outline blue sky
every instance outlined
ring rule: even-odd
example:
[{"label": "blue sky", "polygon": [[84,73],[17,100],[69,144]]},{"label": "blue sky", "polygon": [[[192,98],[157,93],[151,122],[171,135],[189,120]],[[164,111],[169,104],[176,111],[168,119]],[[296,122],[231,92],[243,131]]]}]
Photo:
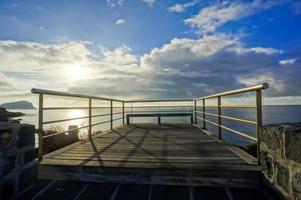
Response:
[{"label": "blue sky", "polygon": [[[31,98],[29,92],[31,87],[41,87],[49,89],[89,93],[130,98],[172,98],[195,97],[269,81],[271,87],[266,94],[270,102],[287,103],[299,103],[301,99],[301,82],[299,78],[301,70],[301,1],[277,0],[224,1],[214,0],[207,1],[203,0],[132,0],[46,1],[30,0],[26,1],[0,0],[0,90],[3,101],[20,98]],[[101,83],[95,87],[95,82]]]}]

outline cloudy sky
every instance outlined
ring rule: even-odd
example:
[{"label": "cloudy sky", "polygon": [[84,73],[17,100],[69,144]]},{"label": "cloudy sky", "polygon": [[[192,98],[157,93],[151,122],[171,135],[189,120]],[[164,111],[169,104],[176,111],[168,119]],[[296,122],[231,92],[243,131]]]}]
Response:
[{"label": "cloudy sky", "polygon": [[197,97],[226,90],[240,88],[268,81],[270,87],[264,94],[267,103],[300,104],[301,98],[301,0],[252,0],[248,1],[190,0],[81,0],[40,1],[36,0],[0,0],[0,103],[9,101],[34,98],[30,93],[32,87],[129,99],[186,98]]}]

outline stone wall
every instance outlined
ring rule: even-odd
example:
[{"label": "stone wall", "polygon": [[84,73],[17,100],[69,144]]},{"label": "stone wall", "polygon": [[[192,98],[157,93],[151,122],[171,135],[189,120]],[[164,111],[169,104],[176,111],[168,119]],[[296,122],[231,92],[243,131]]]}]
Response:
[{"label": "stone wall", "polygon": [[261,140],[260,149],[260,158],[263,169],[264,176],[285,198],[289,199],[300,200],[301,198],[301,123],[291,123],[287,124],[277,124],[267,125],[263,127],[260,131],[260,142]]},{"label": "stone wall", "polygon": [[34,185],[37,175],[37,168],[35,144],[35,128],[33,125],[19,124],[17,121],[3,122],[0,121],[0,199],[15,199],[24,192],[30,189]]}]

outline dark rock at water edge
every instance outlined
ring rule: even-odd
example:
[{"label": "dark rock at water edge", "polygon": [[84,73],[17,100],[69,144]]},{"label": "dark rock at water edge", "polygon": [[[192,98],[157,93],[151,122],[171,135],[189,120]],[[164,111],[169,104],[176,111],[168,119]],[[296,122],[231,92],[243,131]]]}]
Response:
[{"label": "dark rock at water edge", "polygon": [[20,112],[10,112],[8,111],[4,108],[0,107],[0,121],[7,121],[11,118],[15,117],[19,117],[25,115],[24,113]]}]

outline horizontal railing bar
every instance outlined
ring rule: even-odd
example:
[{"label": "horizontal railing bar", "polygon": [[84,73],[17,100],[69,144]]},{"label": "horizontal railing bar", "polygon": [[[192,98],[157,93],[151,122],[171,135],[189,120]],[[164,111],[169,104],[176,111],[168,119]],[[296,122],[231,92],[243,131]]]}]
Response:
[{"label": "horizontal railing bar", "polygon": [[87,109],[90,107],[44,107],[43,110],[56,110],[71,109]]},{"label": "horizontal railing bar", "polygon": [[[89,118],[89,116],[86,116],[82,117],[72,118],[59,120],[49,121],[43,122],[43,124],[49,124],[63,122],[67,121],[71,121],[81,119]],[[91,118],[103,116],[107,116],[111,114],[109,112],[108,114],[92,115]],[[121,114],[124,112],[115,112],[117,113],[112,113],[113,115],[116,114]]]},{"label": "horizontal railing bar", "polygon": [[221,118],[226,119],[227,119],[240,122],[244,123],[253,124],[251,125],[256,125],[258,124],[254,121],[242,119],[234,117],[227,116],[223,115],[220,115]]},{"label": "horizontal railing bar", "polygon": [[107,98],[95,96],[86,95],[70,93],[66,92],[62,92],[58,91],[48,90],[33,88],[31,91],[32,93],[37,94],[51,95],[58,96],[70,97],[83,98],[90,99],[88,98],[100,100],[112,101],[123,102],[122,100],[117,99]]},{"label": "horizontal railing bar", "polygon": [[217,123],[210,121],[206,119],[200,118],[202,117],[196,117],[199,119],[207,122],[213,125],[218,126],[219,126]]},{"label": "horizontal railing bar", "polygon": [[137,100],[125,101],[125,103],[137,103],[152,102],[191,102],[194,100],[192,99],[162,99],[160,100]]},{"label": "horizontal railing bar", "polygon": [[218,117],[218,114],[211,113],[207,112],[202,112],[206,115],[210,115],[211,116]]},{"label": "horizontal railing bar", "polygon": [[225,126],[221,125],[218,124],[213,122],[206,119],[200,118],[202,117],[196,117],[199,119],[207,122],[218,127],[220,127],[224,129],[239,135],[255,141],[256,141],[258,140],[254,137],[248,135],[239,131],[235,130]]},{"label": "horizontal railing bar", "polygon": [[227,119],[240,122],[244,123],[253,124],[251,125],[256,125],[258,124],[254,121],[242,119],[234,117],[232,117],[224,115],[220,115],[212,113],[197,111],[196,112],[201,114],[205,113],[204,114],[216,117],[220,117],[224,119]]},{"label": "horizontal railing bar", "polygon": [[90,125],[93,126],[94,126],[106,123],[109,123],[111,121],[109,120],[101,122],[98,123],[92,124]]},{"label": "horizontal railing bar", "polygon": [[122,117],[118,118],[111,120],[114,121],[119,120],[124,118]]},{"label": "horizontal railing bar", "polygon": [[[43,110],[56,110],[71,109],[89,109],[89,107],[44,107]],[[111,107],[90,107],[93,109],[102,109],[109,108]],[[121,107],[112,107],[115,108],[123,108]]]},{"label": "horizontal railing bar", "polygon": [[198,98],[194,99],[196,100],[208,99],[220,96],[225,96],[237,94],[248,92],[254,91],[262,89],[266,89],[270,86],[266,83],[262,83],[264,84],[261,84],[253,86],[240,89],[227,91],[203,97]]},{"label": "horizontal railing bar", "polygon": [[92,118],[96,117],[107,116],[111,114],[109,113],[105,114],[93,115],[91,116]]},{"label": "horizontal railing bar", "polygon": [[151,108],[166,107],[172,107],[170,108],[177,107],[191,107],[191,105],[177,106],[162,105],[156,105],[154,106],[131,106],[133,107],[129,106],[125,107],[126,108]]},{"label": "horizontal railing bar", "polygon": [[203,114],[203,111],[195,111],[196,113]]},{"label": "horizontal railing bar", "polygon": [[[89,107],[44,107],[43,110],[62,110],[67,109],[65,110],[70,109],[89,109]],[[186,105],[188,106],[142,106],[124,107],[125,109],[128,108],[128,109],[133,108],[131,109],[138,108],[158,108],[158,107],[162,108],[166,107],[170,108],[177,107],[191,107],[191,105]],[[105,108],[109,109],[111,107],[92,107],[92,109],[107,109]],[[112,108],[123,108],[121,107],[115,107],[115,106]]]},{"label": "horizontal railing bar", "polygon": [[117,113],[112,113],[112,115],[117,114],[122,114],[124,112],[115,112]]},{"label": "horizontal railing bar", "polygon": [[[156,113],[157,112],[158,113],[162,112],[167,113],[174,113],[183,112],[181,111],[167,111],[162,110],[158,111],[134,111],[130,112],[128,111],[126,112],[127,114],[132,113],[151,113],[155,112]],[[188,110],[187,112],[189,112]],[[192,113],[192,110],[191,111]]]},{"label": "horizontal railing bar", "polygon": [[257,139],[256,138],[249,135],[233,129],[222,125],[220,127],[224,129],[237,134],[252,140],[257,141]]},{"label": "horizontal railing bar", "polygon": [[56,135],[63,134],[73,131],[78,130],[85,128],[88,128],[90,126],[88,125],[89,126],[78,127],[80,128],[71,129],[67,131],[56,133],[50,134],[42,137],[45,139],[46,138],[52,137]]},{"label": "horizontal railing bar", "polygon": [[[256,108],[256,105],[224,105],[218,106],[210,105],[206,105],[203,107],[208,108],[217,108],[215,109],[220,108]],[[202,108],[203,106],[197,106],[197,108]]]},{"label": "horizontal railing bar", "polygon": [[223,105],[218,107],[223,108],[256,108],[256,106],[254,105],[237,105],[239,106],[231,105],[224,105],[226,106]]},{"label": "horizontal railing bar", "polygon": [[183,112],[181,113],[143,113],[139,114],[131,113],[127,114],[127,117],[133,117],[131,118],[136,117],[159,117],[157,116],[164,117],[175,117],[186,116],[190,116],[194,113],[190,112]]},{"label": "horizontal railing bar", "polygon": [[71,121],[81,119],[89,118],[89,116],[83,116],[85,117],[81,117],[73,118],[65,119],[50,121],[46,121],[41,124],[49,124],[63,122],[67,121]]}]

